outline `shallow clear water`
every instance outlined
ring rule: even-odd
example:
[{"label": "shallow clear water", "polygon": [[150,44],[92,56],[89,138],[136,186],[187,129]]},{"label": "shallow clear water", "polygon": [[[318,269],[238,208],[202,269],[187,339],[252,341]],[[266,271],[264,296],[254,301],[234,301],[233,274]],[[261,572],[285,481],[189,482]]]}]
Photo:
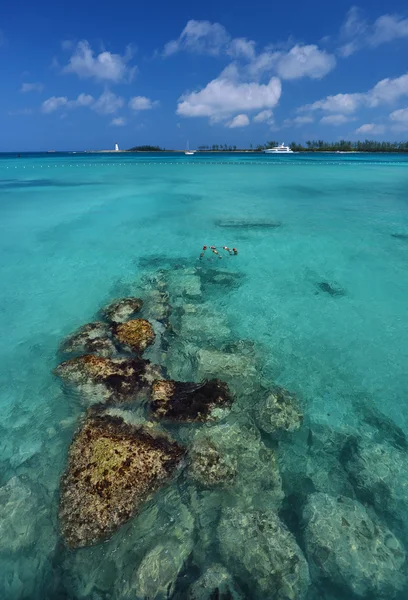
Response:
[{"label": "shallow clear water", "polygon": [[[165,268],[227,269],[237,274],[239,284],[229,289],[206,287],[200,300],[227,323],[234,339],[254,340],[263,365],[258,375],[299,394],[308,432],[323,425],[329,431],[357,437],[368,421],[378,429],[376,441],[387,444],[387,431],[398,425],[401,435],[408,434],[408,155],[296,155],[288,157],[244,155],[63,155],[0,156],[0,365],[1,446],[0,485],[5,486],[15,475],[32,486],[33,503],[10,504],[8,491],[0,492],[2,544],[0,550],[1,598],[136,598],[139,591],[125,586],[145,555],[164,534],[179,520],[178,534],[193,537],[196,548],[214,523],[200,523],[200,503],[222,502],[180,481],[158,493],[142,520],[138,517],[104,544],[77,552],[67,552],[58,536],[57,512],[59,479],[64,469],[68,447],[83,408],[78,398],[68,394],[51,372],[59,360],[58,348],[62,340],[78,327],[95,319],[99,309],[111,300],[134,292],[143,273]],[[188,554],[173,597],[185,597],[186,589],[211,558],[198,550],[192,559]],[[198,261],[203,244],[237,246],[238,257]],[[320,583],[310,589],[310,598],[347,598],[346,593]],[[281,514],[303,546],[292,515],[287,507]],[[386,519],[389,526],[406,546],[405,528]],[[21,523],[17,542],[15,519]]]}]

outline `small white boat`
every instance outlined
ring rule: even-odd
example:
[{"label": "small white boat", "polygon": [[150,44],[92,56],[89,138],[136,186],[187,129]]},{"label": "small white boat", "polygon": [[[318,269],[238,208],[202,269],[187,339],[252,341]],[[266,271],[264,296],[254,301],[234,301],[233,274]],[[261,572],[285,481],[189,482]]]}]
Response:
[{"label": "small white boat", "polygon": [[194,150],[190,150],[189,147],[189,142],[187,142],[187,147],[185,151],[185,155],[194,155],[195,153],[195,151]]},{"label": "small white boat", "polygon": [[281,144],[277,146],[263,151],[264,153],[273,154],[280,153],[285,154],[290,153],[294,153],[289,146],[285,146],[283,142],[282,144]]}]

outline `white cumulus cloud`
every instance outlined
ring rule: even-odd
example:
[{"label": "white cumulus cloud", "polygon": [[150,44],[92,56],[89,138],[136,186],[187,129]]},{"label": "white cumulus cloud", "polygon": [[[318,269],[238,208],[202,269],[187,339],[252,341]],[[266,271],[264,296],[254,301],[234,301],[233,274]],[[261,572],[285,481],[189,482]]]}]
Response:
[{"label": "white cumulus cloud", "polygon": [[273,112],[269,109],[267,109],[262,111],[255,116],[254,115],[253,121],[257,123],[263,122],[267,122],[268,124],[272,124],[273,122]]},{"label": "white cumulus cloud", "polygon": [[374,135],[381,134],[385,132],[385,127],[382,125],[380,125],[372,123],[368,123],[361,126],[355,130],[355,133],[360,133],[368,135]]},{"label": "white cumulus cloud", "polygon": [[164,56],[170,56],[182,50],[185,50],[201,54],[218,55],[223,51],[230,40],[230,37],[225,28],[221,24],[203,20],[189,20],[177,40],[172,40],[165,45],[163,52]]},{"label": "white cumulus cloud", "polygon": [[238,112],[270,109],[277,105],[281,94],[281,81],[273,76],[267,84],[249,83],[238,83],[221,76],[209,82],[201,91],[186,94],[179,99],[177,114],[189,117],[209,117],[215,119],[227,118]]},{"label": "white cumulus cloud", "polygon": [[63,72],[68,73],[74,73],[81,78],[91,78],[100,81],[107,81],[112,83],[127,82],[131,81],[135,73],[135,67],[129,67],[128,63],[131,58],[131,52],[129,48],[124,55],[116,54],[106,51],[100,53],[95,55],[88,41],[84,40],[78,43],[67,65],[63,68]]},{"label": "white cumulus cloud", "polygon": [[325,116],[320,119],[320,123],[324,125],[331,125],[338,126],[351,121],[354,118],[351,118],[343,114],[332,114],[334,115],[329,115]]},{"label": "white cumulus cloud", "polygon": [[336,60],[334,55],[330,54],[323,50],[321,50],[315,45],[295,45],[288,53],[275,53],[276,69],[279,76],[283,79],[297,79],[303,77],[309,77],[313,79],[320,79],[329,73],[336,66]]},{"label": "white cumulus cloud", "polygon": [[123,126],[126,124],[126,120],[122,117],[116,117],[118,118],[113,118],[110,124],[110,125],[115,126]]},{"label": "white cumulus cloud", "polygon": [[393,103],[408,95],[408,73],[399,77],[393,78],[387,78],[380,81],[372,88],[366,92],[362,93],[342,93],[324,98],[311,104],[302,106],[297,110],[300,112],[311,112],[317,110],[322,110],[323,112],[349,114],[355,113],[359,108],[366,107],[371,108]]},{"label": "white cumulus cloud", "polygon": [[54,96],[46,100],[42,104],[42,112],[47,114],[63,108],[75,109],[74,108],[90,106],[94,103],[94,98],[90,95],[82,93],[74,100],[70,100],[65,96],[56,97]]},{"label": "white cumulus cloud", "polygon": [[248,126],[250,122],[248,116],[245,114],[239,114],[226,124],[227,127],[232,128],[243,127]]},{"label": "white cumulus cloud", "polygon": [[369,23],[363,16],[361,11],[358,7],[354,6],[348,11],[346,19],[340,31],[340,37],[344,42],[338,49],[340,55],[347,57],[364,47],[376,47],[382,44],[394,41],[394,40],[408,37],[408,19],[396,14],[385,14],[377,18],[373,23]]},{"label": "white cumulus cloud", "polygon": [[44,88],[43,84],[37,82],[35,83],[23,83],[20,90],[22,93],[35,92],[41,93],[42,92]]},{"label": "white cumulus cloud", "polygon": [[255,58],[255,42],[251,40],[247,40],[246,38],[236,38],[231,40],[226,49],[227,54],[235,58],[243,58],[251,60]]},{"label": "white cumulus cloud", "polygon": [[408,131],[408,108],[403,108],[393,111],[389,116],[390,120],[394,122],[393,127],[392,125],[392,130],[396,132],[404,131]]},{"label": "white cumulus cloud", "polygon": [[290,119],[285,119],[283,123],[283,127],[288,127],[293,126],[300,127],[306,124],[309,124],[314,122],[314,118],[312,116],[306,115],[300,115]]},{"label": "white cumulus cloud", "polygon": [[135,96],[129,100],[129,107],[133,110],[137,111],[144,110],[149,110],[153,108],[158,105],[158,101],[153,101],[149,98],[144,96]]},{"label": "white cumulus cloud", "polygon": [[67,106],[69,101],[67,97],[59,97],[53,96],[46,100],[42,104],[42,113],[50,113]]},{"label": "white cumulus cloud", "polygon": [[121,97],[114,94],[113,92],[107,90],[101,94],[101,95],[92,106],[93,110],[100,114],[111,114],[115,113],[118,109],[122,108],[124,104],[124,99]]}]

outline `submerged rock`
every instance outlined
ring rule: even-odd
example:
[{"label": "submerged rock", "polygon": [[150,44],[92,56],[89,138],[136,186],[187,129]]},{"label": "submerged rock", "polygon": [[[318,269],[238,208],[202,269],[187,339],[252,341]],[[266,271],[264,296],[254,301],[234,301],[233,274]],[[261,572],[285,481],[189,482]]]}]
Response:
[{"label": "submerged rock", "polygon": [[379,444],[367,439],[361,439],[350,451],[346,461],[345,467],[354,486],[357,496],[363,501],[372,504],[377,511],[391,518],[404,527],[405,531],[408,532],[408,478],[407,463],[408,457],[407,453],[386,442]]},{"label": "submerged rock", "polygon": [[276,387],[267,397],[260,401],[256,409],[255,418],[259,428],[273,437],[278,440],[284,439],[300,428],[303,421],[303,415],[300,410],[298,402],[294,394],[281,387]]},{"label": "submerged rock", "polygon": [[51,551],[56,540],[53,535],[53,527],[48,509],[49,501],[45,496],[44,490],[40,486],[33,484],[27,476],[14,476],[4,485],[0,489],[0,536],[1,542],[0,555],[8,556],[15,553],[21,553],[28,550],[34,546],[39,549],[44,545]]},{"label": "submerged rock", "polygon": [[65,353],[90,353],[105,357],[110,357],[116,355],[116,349],[111,337],[110,329],[105,323],[99,322],[94,322],[85,325],[80,328],[64,341],[61,347],[61,351]]},{"label": "submerged rock", "polygon": [[91,401],[113,400],[123,401],[130,399],[152,383],[153,379],[160,376],[160,369],[144,359],[111,359],[90,355],[87,355],[65,361],[56,367],[54,373],[65,381],[75,385]]},{"label": "submerged rock", "polygon": [[234,220],[220,219],[215,222],[217,227],[236,229],[241,229],[245,230],[256,229],[262,230],[263,229],[273,229],[281,227],[282,225],[281,221],[259,220],[255,221],[251,220]]},{"label": "submerged rock", "polygon": [[226,384],[219,380],[214,379],[203,383],[180,382],[171,380],[158,380],[153,383],[150,404],[150,410],[153,417],[163,420],[185,422],[202,422],[216,419],[219,415],[219,409],[228,408],[232,405],[233,399]]},{"label": "submerged rock", "polygon": [[311,494],[303,512],[303,520],[305,527],[304,535],[307,555],[312,574],[317,579],[327,580],[359,598],[391,600],[406,584],[406,556],[401,544],[388,528],[381,524],[373,522],[364,507],[355,500],[340,496],[335,498],[323,493]]},{"label": "submerged rock", "polygon": [[127,297],[113,302],[103,309],[103,314],[109,323],[122,323],[128,320],[136,313],[140,311],[143,305],[143,301],[141,299],[134,297]]},{"label": "submerged rock", "polygon": [[346,295],[346,291],[340,286],[336,283],[324,281],[321,281],[316,284],[319,290],[328,294],[334,297],[336,296],[338,297]]},{"label": "submerged rock", "polygon": [[204,438],[199,440],[194,443],[189,453],[189,466],[188,473],[191,478],[202,487],[210,488],[218,486],[223,487],[229,486],[234,482],[236,474],[236,465],[234,460],[227,455],[223,455],[210,440]]},{"label": "submerged rock", "polygon": [[166,600],[172,596],[175,586],[177,578],[188,558],[193,548],[193,539],[188,537],[184,540],[180,540],[172,538],[164,539],[145,555],[137,571],[133,576],[129,593],[121,595],[121,599],[131,600],[138,599],[143,600],[147,598],[158,600]]},{"label": "submerged rock", "polygon": [[117,325],[114,331],[114,337],[124,346],[140,354],[155,341],[155,333],[150,322],[144,319],[135,319]]},{"label": "submerged rock", "polygon": [[283,600],[292,599],[301,600],[305,598],[310,584],[309,572],[306,560],[294,537],[274,512],[269,510],[253,511],[242,511],[236,508],[230,508],[223,511],[218,530],[220,552],[225,564],[238,579],[255,591],[254,598],[265,600]]},{"label": "submerged rock", "polygon": [[184,455],[184,449],[173,440],[144,427],[137,427],[124,423],[123,419],[106,416],[100,417],[96,416],[87,419],[83,427],[75,436],[70,449],[67,469],[61,480],[60,520],[63,537],[69,547],[75,548],[94,544],[108,536],[133,516],[148,498],[170,478]]},{"label": "submerged rock", "polygon": [[226,569],[220,564],[215,563],[209,567],[201,577],[190,587],[188,595],[188,600],[244,600],[244,597],[236,584]]},{"label": "submerged rock", "polygon": [[234,390],[246,393],[251,392],[258,383],[259,378],[254,360],[251,356],[212,350],[200,349],[197,353],[197,377],[200,379],[211,377],[224,377]]}]

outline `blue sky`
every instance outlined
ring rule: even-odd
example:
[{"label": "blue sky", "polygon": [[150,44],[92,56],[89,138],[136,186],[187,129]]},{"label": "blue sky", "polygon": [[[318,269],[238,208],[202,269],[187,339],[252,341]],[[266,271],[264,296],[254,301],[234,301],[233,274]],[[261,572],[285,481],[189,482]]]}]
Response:
[{"label": "blue sky", "polygon": [[246,146],[271,140],[302,141],[309,139],[376,139],[399,140],[408,138],[408,6],[406,1],[364,1],[356,5],[340,0],[334,4],[318,0],[281,2],[221,0],[198,3],[189,1],[163,2],[72,0],[68,3],[45,0],[22,0],[16,3],[3,3],[0,13],[0,151],[15,151],[111,148],[116,140],[122,148],[148,143],[171,148],[184,148],[188,138],[191,146],[219,143]]}]

